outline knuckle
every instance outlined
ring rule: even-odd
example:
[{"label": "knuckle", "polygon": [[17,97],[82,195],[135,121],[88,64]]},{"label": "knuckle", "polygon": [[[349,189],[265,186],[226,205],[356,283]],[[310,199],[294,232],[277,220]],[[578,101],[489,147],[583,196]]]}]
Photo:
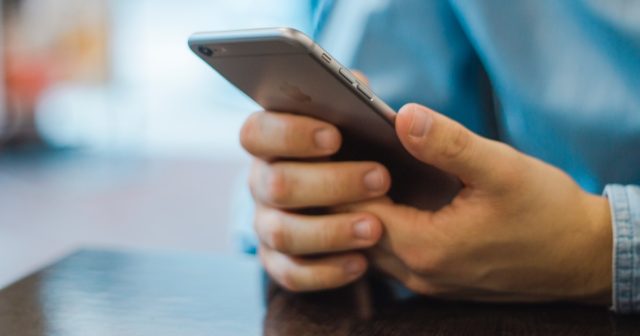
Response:
[{"label": "knuckle", "polygon": [[273,210],[263,207],[258,207],[255,214],[254,219],[254,229],[258,237],[262,243],[266,244],[269,248],[274,249],[274,242],[280,239],[276,237],[281,234],[277,232],[281,230],[278,226],[280,225]]},{"label": "knuckle", "polygon": [[248,179],[248,184],[251,195],[254,200],[257,200],[259,193],[259,185],[260,165],[256,162],[258,161],[254,160],[251,166],[251,168]]},{"label": "knuckle", "polygon": [[337,169],[333,171],[327,170],[322,172],[322,175],[319,176],[321,183],[318,185],[320,186],[319,191],[321,194],[326,195],[333,198],[345,197],[342,195],[348,194],[356,189],[351,188],[345,183],[342,181],[347,181],[349,180],[346,172],[342,170]]},{"label": "knuckle", "polygon": [[536,179],[530,175],[536,171],[532,169],[536,162],[526,155],[509,145],[504,143],[485,139],[484,141],[490,141],[496,156],[499,158],[488,173],[487,178],[489,188],[495,195],[499,195],[499,201],[513,196],[513,191],[527,188],[527,184]]},{"label": "knuckle", "polygon": [[292,120],[283,120],[279,126],[279,133],[283,142],[285,147],[292,147],[298,144],[303,140],[306,138],[300,135],[302,127],[298,127],[297,123]]},{"label": "knuckle", "polygon": [[240,143],[244,149],[250,152],[254,149],[255,145],[255,140],[254,138],[256,126],[260,117],[261,112],[254,112],[247,118],[241,128],[240,133]]},{"label": "knuckle", "polygon": [[463,156],[468,152],[472,142],[471,143],[472,136],[471,132],[465,128],[457,124],[452,129],[450,136],[446,138],[442,145],[443,147],[442,154],[446,159],[453,160],[458,159]]},{"label": "knuckle", "polygon": [[265,217],[262,213],[261,209],[258,207],[254,215],[253,220],[253,228],[256,234],[260,237],[262,236],[263,228],[265,227],[264,223],[264,219]]},{"label": "knuckle", "polygon": [[338,247],[339,243],[341,239],[341,233],[339,229],[334,225],[323,225],[321,230],[319,230],[317,238],[318,238],[318,244],[319,244],[318,248],[323,250]]},{"label": "knuckle", "polygon": [[264,268],[264,269],[271,278],[275,280],[279,283],[281,282],[279,278],[279,273],[277,268],[275,268],[275,264],[273,261],[273,254],[269,252],[265,251],[264,247],[258,248],[258,254],[260,262]]},{"label": "knuckle", "polygon": [[[321,186],[324,194],[337,198],[343,199],[347,202],[357,201],[369,197],[374,193],[375,195],[382,194],[387,191],[390,185],[390,178],[388,170],[382,165],[378,163],[361,163],[356,164],[350,164],[338,167],[334,167],[328,170],[323,173]],[[367,180],[375,184],[373,193],[367,184]],[[372,175],[371,180],[369,180],[369,175]]]},{"label": "knuckle", "polygon": [[290,245],[287,238],[287,233],[285,227],[281,221],[276,219],[271,219],[270,223],[266,229],[267,233],[265,237],[271,247],[276,250],[284,253],[288,253]]},{"label": "knuckle", "polygon": [[297,278],[293,272],[288,270],[286,270],[282,272],[278,278],[278,280],[281,286],[290,291],[294,292],[298,292],[302,291],[302,287],[301,287]]},{"label": "knuckle", "polygon": [[270,269],[269,271],[269,265],[267,261],[267,256],[265,250],[264,252],[264,248],[258,248],[258,257],[260,262],[265,268],[269,273]]},{"label": "knuckle", "polygon": [[286,174],[283,168],[275,166],[271,166],[267,171],[265,180],[266,186],[266,200],[270,203],[277,205],[282,205],[287,203],[289,196],[290,191],[287,183]]},{"label": "knuckle", "polygon": [[527,164],[522,160],[525,160],[525,156],[509,145],[502,143],[497,143],[498,148],[503,154],[505,159],[500,161],[509,163],[498,165],[496,166],[494,171],[500,176],[500,180],[504,182],[503,184],[507,186],[519,186],[522,182],[524,176],[523,173],[527,171]]}]

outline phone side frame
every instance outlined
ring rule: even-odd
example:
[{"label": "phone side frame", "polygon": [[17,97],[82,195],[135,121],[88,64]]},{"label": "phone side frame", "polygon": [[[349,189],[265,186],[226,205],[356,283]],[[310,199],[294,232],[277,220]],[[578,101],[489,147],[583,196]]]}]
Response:
[{"label": "phone side frame", "polygon": [[[363,83],[353,75],[349,69],[341,64],[326,51],[314,42],[313,44],[309,49],[309,53],[314,59],[317,62],[326,69],[343,84],[351,89],[353,93],[366,103],[386,121],[393,126],[395,124],[395,120],[397,113],[375,94],[369,86]],[[351,82],[341,74],[342,69],[355,78],[353,83]],[[367,99],[360,91],[358,87],[364,88],[370,94],[371,98]],[[325,58],[329,56],[329,60]]]},{"label": "phone side frame", "polygon": [[[188,42],[190,49],[201,58],[206,61],[196,48],[202,45],[232,43],[256,41],[277,41],[284,42],[296,49],[281,53],[295,53],[304,51],[315,61],[369,106],[387,122],[393,127],[397,113],[381,99],[366,85],[352,75],[349,69],[341,64],[332,56],[305,34],[293,28],[263,28],[259,29],[253,29],[229,31],[195,33],[190,36]],[[352,82],[340,73],[342,69],[354,79]],[[360,87],[371,95],[369,100],[359,89]]]}]

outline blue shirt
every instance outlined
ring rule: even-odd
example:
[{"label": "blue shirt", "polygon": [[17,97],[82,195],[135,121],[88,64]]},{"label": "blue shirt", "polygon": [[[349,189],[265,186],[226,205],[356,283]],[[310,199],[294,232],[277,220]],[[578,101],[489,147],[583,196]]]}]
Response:
[{"label": "blue shirt", "polygon": [[606,194],[611,200],[614,233],[613,308],[620,312],[640,312],[640,188],[632,186],[640,183],[640,18],[640,1],[607,0],[573,1],[539,0],[508,1],[496,0],[471,1],[463,0],[379,0],[374,1],[325,1],[318,11],[331,15],[318,15],[326,25],[318,27],[319,42],[338,58],[367,74],[376,93],[396,109],[407,102],[419,102],[455,119],[479,134],[506,142],[523,152],[541,159],[566,171],[586,190],[599,193],[608,185]]},{"label": "blue shirt", "polygon": [[523,152],[541,159],[566,171],[587,191],[601,193],[608,184],[606,194],[610,199],[614,232],[613,309],[619,312],[640,312],[640,188],[632,186],[640,183],[640,18],[640,1],[588,0],[578,1],[532,0],[513,1],[491,0],[476,1],[460,0],[363,0],[359,1],[316,1],[317,40],[337,59],[367,74],[376,93],[395,109],[408,102],[419,102],[455,119],[479,134],[506,142]]}]

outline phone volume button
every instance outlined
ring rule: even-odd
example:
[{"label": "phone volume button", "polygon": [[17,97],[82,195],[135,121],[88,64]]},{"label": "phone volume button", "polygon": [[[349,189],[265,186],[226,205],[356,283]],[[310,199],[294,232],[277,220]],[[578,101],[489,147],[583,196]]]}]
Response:
[{"label": "phone volume button", "polygon": [[361,85],[357,85],[357,88],[359,92],[369,100],[372,101],[373,99],[373,94],[370,90],[365,87],[364,87]]},{"label": "phone volume button", "polygon": [[355,78],[350,72],[350,71],[343,68],[340,68],[339,71],[340,75],[344,78],[352,85],[353,85],[356,83],[356,79]]}]

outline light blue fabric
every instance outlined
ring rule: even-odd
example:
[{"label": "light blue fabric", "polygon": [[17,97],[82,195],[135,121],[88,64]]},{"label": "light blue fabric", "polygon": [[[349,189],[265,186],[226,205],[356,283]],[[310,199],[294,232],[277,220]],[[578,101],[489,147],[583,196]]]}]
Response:
[{"label": "light blue fabric", "polygon": [[619,313],[627,313],[640,312],[640,187],[634,186],[608,185],[605,189],[605,196],[609,197],[612,213],[614,234],[616,238],[614,242],[614,254],[613,267],[614,271],[613,298],[613,306]]},{"label": "light blue fabric", "polygon": [[[450,116],[480,134],[503,141],[530,155],[537,157],[566,171],[586,190],[599,194],[607,184],[640,184],[640,18],[640,1],[610,0],[559,1],[555,0],[528,0],[514,1],[492,0],[352,0],[335,2],[318,39],[322,46],[344,63],[367,74],[375,92],[396,109],[408,102],[419,102]],[[608,194],[612,204],[615,231],[614,310],[621,312],[640,312],[640,223],[640,196],[635,188],[611,187]]]},{"label": "light blue fabric", "polygon": [[[507,142],[520,150],[561,168],[570,174],[587,190],[599,194],[607,183],[640,184],[640,18],[640,1],[579,1],[525,0],[510,2],[499,0],[467,1],[400,0],[396,1],[383,1],[364,23],[365,29],[354,38],[354,50],[350,52],[349,65],[363,71],[369,78],[374,91],[395,108],[412,101],[422,103],[452,117],[478,133]],[[321,35],[321,44],[331,52],[334,37]],[[341,25],[329,18],[328,24]]]},{"label": "light blue fabric", "polygon": [[[399,1],[378,1],[360,31],[353,37],[353,51],[336,50],[349,58],[349,65],[367,74],[376,93],[396,108],[407,102],[420,102],[452,117],[478,133],[509,143],[520,150],[561,168],[572,176],[587,191],[599,193],[609,183],[640,184],[640,19],[640,1],[576,1],[528,0],[507,2],[500,0],[467,1],[463,0],[437,1],[403,0]],[[640,198],[637,188],[617,186],[610,189],[622,191],[609,193],[613,211],[615,237],[614,310],[621,312],[640,312]],[[333,36],[328,33],[319,37],[322,45],[331,52]],[[335,25],[342,24],[330,18],[326,22]]]}]

